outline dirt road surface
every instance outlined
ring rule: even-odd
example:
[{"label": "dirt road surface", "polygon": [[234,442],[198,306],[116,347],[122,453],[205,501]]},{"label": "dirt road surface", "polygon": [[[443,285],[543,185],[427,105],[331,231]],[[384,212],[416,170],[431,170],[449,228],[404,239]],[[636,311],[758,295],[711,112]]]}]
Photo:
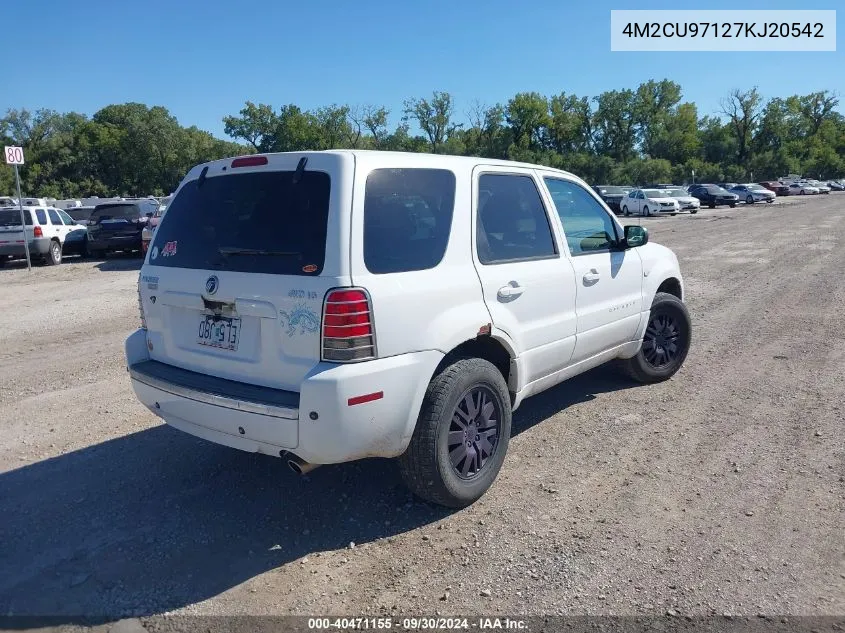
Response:
[{"label": "dirt road surface", "polygon": [[122,341],[138,322],[135,290],[140,261],[119,258],[32,269],[12,263],[0,275],[0,615],[56,615],[69,624],[75,616],[136,617],[148,628],[160,627],[170,614],[332,614],[339,615],[530,614],[845,615],[845,238],[845,193],[786,203],[701,211],[698,215],[644,220],[653,239],[676,250],[684,273],[695,338],[686,365],[673,380],[654,386],[638,386],[602,367],[527,401],[514,417],[514,435],[503,471],[488,495],[467,510],[452,512],[425,505],[406,492],[388,459],[321,468],[301,479],[280,461],[220,447],[167,428],[135,401],[123,362]]}]

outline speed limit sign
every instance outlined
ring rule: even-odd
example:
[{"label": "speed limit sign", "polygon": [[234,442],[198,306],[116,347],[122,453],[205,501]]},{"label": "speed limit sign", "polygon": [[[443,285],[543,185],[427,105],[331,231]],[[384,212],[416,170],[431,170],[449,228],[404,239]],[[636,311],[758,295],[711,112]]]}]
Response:
[{"label": "speed limit sign", "polygon": [[5,146],[4,150],[5,160],[7,164],[14,165],[24,165],[24,159],[23,148],[16,146]]}]

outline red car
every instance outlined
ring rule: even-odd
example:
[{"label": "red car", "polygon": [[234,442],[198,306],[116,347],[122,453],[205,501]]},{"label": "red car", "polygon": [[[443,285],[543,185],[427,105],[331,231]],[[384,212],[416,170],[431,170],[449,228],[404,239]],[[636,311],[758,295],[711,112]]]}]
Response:
[{"label": "red car", "polygon": [[785,196],[789,195],[789,186],[777,181],[767,181],[765,182],[760,182],[759,184],[773,192],[779,196]]}]

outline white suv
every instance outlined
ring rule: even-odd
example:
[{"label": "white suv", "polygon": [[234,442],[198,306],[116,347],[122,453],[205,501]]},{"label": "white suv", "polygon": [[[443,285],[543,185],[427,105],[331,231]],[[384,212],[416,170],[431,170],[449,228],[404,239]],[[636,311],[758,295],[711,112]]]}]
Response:
[{"label": "white suv", "polygon": [[[81,253],[81,244],[80,235],[85,236],[85,228],[78,225],[65,211],[47,206],[41,199],[25,199],[23,209],[25,226],[21,224],[21,213],[19,207],[0,208],[0,267],[10,258],[25,258],[24,233],[27,240],[31,259],[41,258],[46,264],[57,265],[61,263],[63,254]],[[71,248],[65,250],[65,244],[70,244]]]},{"label": "white suv", "polygon": [[690,345],[691,329],[678,262],[671,250],[649,242],[645,227],[623,226],[583,181],[568,173],[539,166],[474,158],[363,151],[331,151],[244,156],[197,165],[185,178],[157,229],[140,273],[138,290],[142,327],[127,338],[125,349],[132,385],[140,401],[174,428],[242,450],[282,456],[296,471],[373,456],[397,457],[405,483],[421,498],[457,508],[478,499],[493,482],[506,456],[513,412],[524,399],[599,364],[617,359],[641,382],[665,381],[681,367]]}]

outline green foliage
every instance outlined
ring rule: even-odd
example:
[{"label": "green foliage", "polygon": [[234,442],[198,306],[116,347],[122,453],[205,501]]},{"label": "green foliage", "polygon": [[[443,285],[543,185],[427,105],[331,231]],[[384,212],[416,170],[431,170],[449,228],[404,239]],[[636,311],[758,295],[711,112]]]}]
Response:
[{"label": "green foliage", "polygon": [[[309,111],[291,103],[277,108],[247,101],[238,114],[223,117],[224,132],[239,142],[221,140],[195,127],[182,127],[164,107],[132,103],[109,105],[89,118],[80,114],[10,109],[0,120],[0,136],[5,144],[23,144],[28,162],[21,170],[25,195],[60,196],[169,194],[193,164],[245,153],[351,148],[442,153],[515,160],[565,169],[595,184],[638,184],[667,181],[680,183],[701,182],[771,180],[792,172],[827,178],[845,176],[845,118],[838,110],[839,96],[827,91],[772,99],[765,103],[756,89],[732,92],[723,99],[720,116],[700,116],[695,104],[683,101],[681,86],[669,80],[649,81],[632,89],[612,90],[591,98],[562,92],[549,97],[533,92],[520,92],[503,104],[486,105],[476,101],[461,118],[449,92],[434,92],[430,97],[406,99],[398,124],[391,128],[391,112],[383,106],[332,104]],[[13,170],[0,168],[0,195],[14,193]]]}]

